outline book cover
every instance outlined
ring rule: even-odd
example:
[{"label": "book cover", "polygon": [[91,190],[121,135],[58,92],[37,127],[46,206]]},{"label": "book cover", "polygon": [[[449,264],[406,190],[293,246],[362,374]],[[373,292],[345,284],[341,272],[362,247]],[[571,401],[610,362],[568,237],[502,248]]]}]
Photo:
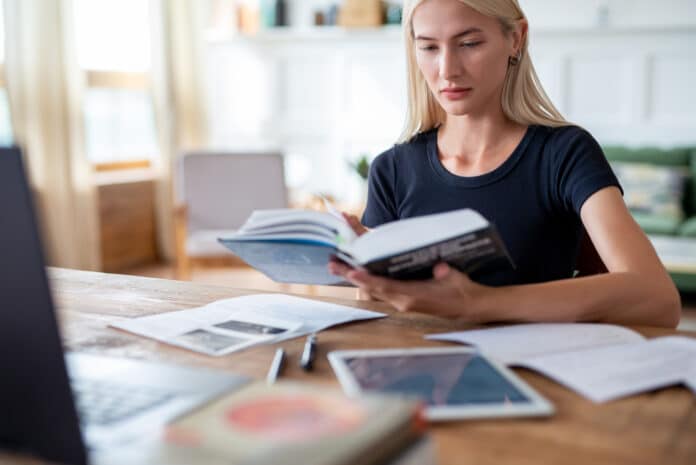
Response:
[{"label": "book cover", "polygon": [[249,265],[263,273],[275,282],[300,284],[333,285],[347,284],[343,278],[330,274],[327,268],[330,258],[337,253],[337,248],[332,245],[315,242],[289,241],[238,241],[222,239],[219,241]]},{"label": "book cover", "polygon": [[427,279],[432,277],[432,268],[439,262],[446,262],[451,266],[467,274],[479,273],[489,269],[501,269],[512,266],[512,262],[500,237],[493,227],[489,226],[484,229],[430,245],[407,251],[401,254],[392,256],[366,263],[364,267],[373,274],[387,276],[396,279]]},{"label": "book cover", "polygon": [[239,464],[310,465],[377,465],[389,463],[423,435],[425,427],[420,404],[415,401],[394,397],[380,397],[348,398],[334,388],[289,382],[283,382],[272,385],[258,383],[252,384],[214,402],[203,408],[176,421],[167,429],[165,442],[169,445],[169,453],[198,460]]},{"label": "book cover", "polygon": [[414,279],[427,279],[432,277],[432,268],[439,262],[445,262],[464,273],[478,273],[515,267],[495,227],[474,210],[464,209],[451,212],[429,215],[397,221],[380,226],[358,237],[334,214],[284,210],[254,212],[245,225],[232,237],[220,238],[220,242],[247,263],[277,282],[330,285],[347,284],[341,277],[331,275],[327,268],[329,260],[334,256],[355,267],[363,267],[374,274],[403,280]]}]

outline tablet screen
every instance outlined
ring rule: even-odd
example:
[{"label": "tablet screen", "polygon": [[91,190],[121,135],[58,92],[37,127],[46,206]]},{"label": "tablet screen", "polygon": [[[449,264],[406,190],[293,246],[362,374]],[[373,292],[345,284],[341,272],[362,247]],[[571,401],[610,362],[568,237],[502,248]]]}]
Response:
[{"label": "tablet screen", "polygon": [[505,404],[521,404],[531,402],[529,398],[509,381],[484,358],[475,353],[453,353],[449,354],[417,354],[386,356],[372,355],[365,357],[348,357],[344,361],[363,391],[391,392],[418,396],[430,406]]}]

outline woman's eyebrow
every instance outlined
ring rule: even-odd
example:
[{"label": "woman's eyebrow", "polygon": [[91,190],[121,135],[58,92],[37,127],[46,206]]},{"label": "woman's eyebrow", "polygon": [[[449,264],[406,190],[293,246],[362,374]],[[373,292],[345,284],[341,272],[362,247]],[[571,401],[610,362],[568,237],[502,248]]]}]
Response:
[{"label": "woman's eyebrow", "polygon": [[[461,38],[468,35],[479,32],[483,31],[479,28],[475,27],[471,27],[459,33],[458,33],[451,37],[451,39],[456,39]],[[421,35],[415,36],[415,40],[437,40],[434,38]]]}]

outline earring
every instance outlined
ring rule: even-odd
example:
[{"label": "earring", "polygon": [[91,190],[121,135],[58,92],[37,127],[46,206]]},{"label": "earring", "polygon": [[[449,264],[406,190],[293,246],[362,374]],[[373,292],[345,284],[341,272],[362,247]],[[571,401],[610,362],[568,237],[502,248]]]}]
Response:
[{"label": "earring", "polygon": [[516,56],[509,57],[509,65],[514,66],[518,65],[521,59],[521,52],[520,50]]}]

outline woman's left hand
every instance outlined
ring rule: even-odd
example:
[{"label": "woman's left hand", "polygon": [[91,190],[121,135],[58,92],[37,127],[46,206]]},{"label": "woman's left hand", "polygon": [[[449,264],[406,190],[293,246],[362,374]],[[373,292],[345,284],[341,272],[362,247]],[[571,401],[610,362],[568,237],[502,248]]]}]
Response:
[{"label": "woman's left hand", "polygon": [[361,291],[377,299],[387,302],[400,312],[421,312],[454,319],[459,319],[470,322],[479,322],[488,321],[481,309],[481,305],[489,292],[491,288],[476,283],[470,280],[468,276],[452,268],[445,263],[439,263],[433,270],[434,277],[430,280],[418,281],[401,281],[372,275],[364,270],[354,269],[343,263],[333,259],[329,265],[329,269],[333,274],[342,276],[347,280],[359,287]]}]

